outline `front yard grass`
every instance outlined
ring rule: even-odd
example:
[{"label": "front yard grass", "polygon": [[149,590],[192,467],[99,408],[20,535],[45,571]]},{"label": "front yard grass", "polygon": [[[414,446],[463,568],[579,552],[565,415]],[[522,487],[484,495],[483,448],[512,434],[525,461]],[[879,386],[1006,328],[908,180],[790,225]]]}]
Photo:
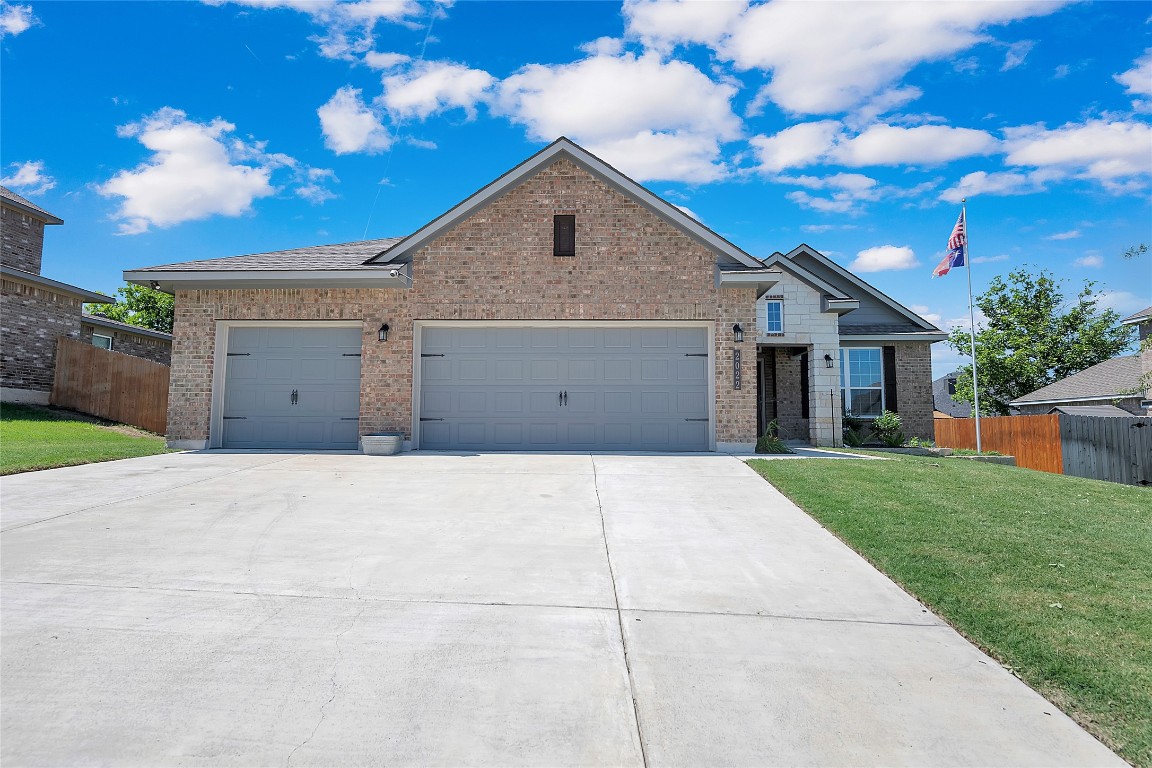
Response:
[{"label": "front yard grass", "polygon": [[877,453],[889,461],[848,460],[750,461],[749,465],[840,538],[1131,763],[1152,767],[1152,490],[986,463]]},{"label": "front yard grass", "polygon": [[143,431],[48,408],[5,403],[0,406],[0,476],[28,471],[157,454],[167,452],[163,438]]}]

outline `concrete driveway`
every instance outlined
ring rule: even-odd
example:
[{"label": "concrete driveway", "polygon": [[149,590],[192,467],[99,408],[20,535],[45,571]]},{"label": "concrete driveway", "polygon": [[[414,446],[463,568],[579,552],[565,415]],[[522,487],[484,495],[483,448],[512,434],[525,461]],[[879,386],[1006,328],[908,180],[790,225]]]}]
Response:
[{"label": "concrete driveway", "polygon": [[4,765],[605,765],[1123,765],[1113,754],[860,559],[738,460],[729,456],[473,455],[411,454],[394,457],[212,453],[167,455],[21,475],[3,480],[0,758]]}]

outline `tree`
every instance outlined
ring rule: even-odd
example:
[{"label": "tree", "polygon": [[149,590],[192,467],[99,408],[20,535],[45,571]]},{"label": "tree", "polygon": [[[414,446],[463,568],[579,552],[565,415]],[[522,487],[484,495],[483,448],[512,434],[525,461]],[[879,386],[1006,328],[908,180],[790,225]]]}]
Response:
[{"label": "tree", "polygon": [[[1010,401],[1117,355],[1130,344],[1131,328],[1117,324],[1121,316],[1111,309],[1101,310],[1093,290],[1095,283],[1087,280],[1073,302],[1065,299],[1062,283],[1045,270],[1035,275],[1024,268],[1010,273],[1006,281],[999,276],[994,278],[986,292],[975,298],[975,303],[987,319],[985,326],[976,332],[976,357],[979,377],[981,414],[1008,414]],[[973,403],[972,368],[968,364],[957,378],[955,401]],[[963,355],[970,356],[970,333],[955,327],[949,336],[949,344]]]},{"label": "tree", "polygon": [[127,284],[116,291],[121,298],[118,303],[98,304],[91,305],[93,314],[102,314],[110,319],[161,332],[171,333],[173,327],[174,311],[174,296],[146,287],[133,284]]}]

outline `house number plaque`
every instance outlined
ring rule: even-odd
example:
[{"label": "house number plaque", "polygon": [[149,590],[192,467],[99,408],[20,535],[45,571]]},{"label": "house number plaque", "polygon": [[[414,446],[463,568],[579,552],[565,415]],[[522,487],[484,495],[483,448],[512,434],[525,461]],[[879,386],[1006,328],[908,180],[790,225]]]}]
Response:
[{"label": "house number plaque", "polygon": [[733,355],[733,388],[736,390],[740,390],[742,385],[742,374],[741,370],[742,366],[742,350],[734,350]]}]

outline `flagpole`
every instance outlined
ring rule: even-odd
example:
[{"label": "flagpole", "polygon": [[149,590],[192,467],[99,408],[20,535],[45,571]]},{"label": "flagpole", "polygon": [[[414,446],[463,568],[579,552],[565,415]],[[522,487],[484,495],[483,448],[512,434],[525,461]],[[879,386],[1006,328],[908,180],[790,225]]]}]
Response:
[{"label": "flagpole", "polygon": [[966,198],[962,198],[962,210],[965,227],[965,262],[967,270],[970,317],[970,339],[972,362],[972,371],[974,404],[973,413],[975,420],[975,427],[976,449],[978,453],[982,453],[982,447],[979,402],[976,350],[975,340],[976,328],[974,317],[974,305],[972,289],[970,237],[970,229],[966,214]]}]

